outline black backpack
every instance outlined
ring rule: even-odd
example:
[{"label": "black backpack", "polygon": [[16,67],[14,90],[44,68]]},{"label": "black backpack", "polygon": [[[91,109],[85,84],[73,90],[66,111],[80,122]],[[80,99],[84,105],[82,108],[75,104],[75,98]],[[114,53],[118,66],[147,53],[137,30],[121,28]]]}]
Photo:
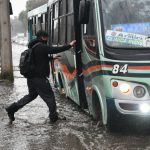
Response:
[{"label": "black backpack", "polygon": [[28,49],[21,53],[19,66],[20,70],[20,74],[24,76],[26,78],[32,78],[34,75],[35,67],[34,56],[33,49],[38,45],[42,43],[38,43],[36,44],[31,48]]}]

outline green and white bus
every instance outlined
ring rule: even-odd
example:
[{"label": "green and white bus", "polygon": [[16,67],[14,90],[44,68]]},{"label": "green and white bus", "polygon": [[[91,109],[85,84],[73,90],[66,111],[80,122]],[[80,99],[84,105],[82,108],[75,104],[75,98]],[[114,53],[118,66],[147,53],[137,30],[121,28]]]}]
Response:
[{"label": "green and white bus", "polygon": [[[59,90],[64,92],[67,96],[84,109],[87,109],[92,116],[103,123],[104,125],[109,124],[113,121],[117,122],[119,119],[124,117],[129,118],[149,118],[150,114],[150,0],[50,0],[47,5],[46,12],[47,14],[46,27],[49,34],[49,44],[52,46],[58,46],[66,44],[75,39],[77,40],[76,47],[59,54],[60,58],[52,63],[52,69],[55,80]],[[29,26],[33,23],[34,17],[33,12],[37,10],[36,8],[29,13]],[[29,28],[30,37],[32,37],[32,33],[37,30]],[[41,13],[38,11],[37,15]]]}]

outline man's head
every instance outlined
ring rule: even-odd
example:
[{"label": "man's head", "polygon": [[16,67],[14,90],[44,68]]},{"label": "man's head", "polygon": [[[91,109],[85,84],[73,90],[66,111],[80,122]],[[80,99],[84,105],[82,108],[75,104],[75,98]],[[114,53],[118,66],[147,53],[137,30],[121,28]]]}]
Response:
[{"label": "man's head", "polygon": [[47,41],[48,39],[48,34],[44,31],[41,30],[36,33],[37,38],[43,40],[43,41]]}]

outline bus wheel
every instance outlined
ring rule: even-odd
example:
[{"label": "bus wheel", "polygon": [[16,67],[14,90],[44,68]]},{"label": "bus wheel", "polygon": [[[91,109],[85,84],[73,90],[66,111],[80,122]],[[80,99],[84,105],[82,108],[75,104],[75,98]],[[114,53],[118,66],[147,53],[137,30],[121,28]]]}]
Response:
[{"label": "bus wheel", "polygon": [[115,111],[117,110],[112,107],[113,106],[113,102],[111,101],[109,101],[109,104],[107,101],[107,129],[111,131],[113,131],[115,128],[116,130],[116,128],[118,125],[120,121],[119,120],[119,115],[117,111]]},{"label": "bus wheel", "polygon": [[103,125],[102,116],[102,112],[100,103],[99,98],[96,92],[93,92],[92,97],[92,115],[94,120],[98,121],[101,126]]}]

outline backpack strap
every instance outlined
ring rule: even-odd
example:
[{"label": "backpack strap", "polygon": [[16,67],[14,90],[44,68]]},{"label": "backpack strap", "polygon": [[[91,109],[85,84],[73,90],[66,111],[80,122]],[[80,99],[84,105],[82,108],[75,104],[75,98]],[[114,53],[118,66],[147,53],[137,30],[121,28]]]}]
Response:
[{"label": "backpack strap", "polygon": [[34,61],[35,61],[35,57],[34,59],[35,55],[34,52],[35,54],[35,50],[34,49],[39,45],[43,43],[39,42],[37,43],[31,48],[31,53],[33,54],[31,54],[33,57],[32,56],[33,60]]},{"label": "backpack strap", "polygon": [[33,49],[37,46],[43,43],[39,42],[35,44],[32,48]]}]

